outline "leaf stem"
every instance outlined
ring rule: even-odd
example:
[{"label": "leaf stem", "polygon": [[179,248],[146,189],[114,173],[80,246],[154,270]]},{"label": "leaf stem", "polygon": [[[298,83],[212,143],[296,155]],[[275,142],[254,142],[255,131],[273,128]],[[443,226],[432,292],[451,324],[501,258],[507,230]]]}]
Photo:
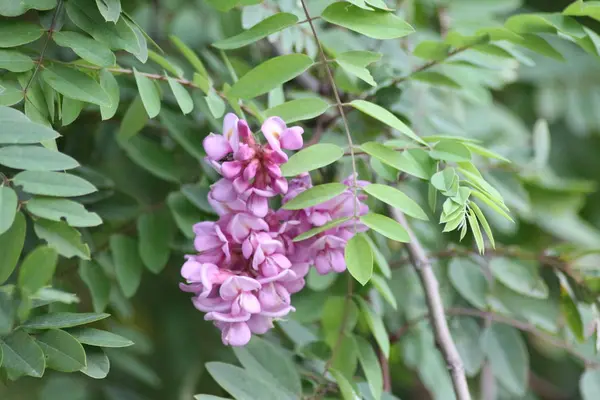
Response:
[{"label": "leaf stem", "polygon": [[[353,174],[352,181],[354,200],[353,223],[354,231],[356,234],[357,228],[356,221],[358,217],[357,168],[354,152],[354,147],[349,127],[343,107],[340,95],[338,90],[330,67],[326,60],[328,60],[320,41],[306,4],[305,0],[301,0],[302,7],[319,50],[320,56],[325,68],[336,102],[339,113],[342,119],[349,147]],[[352,300],[353,284],[353,278],[348,274],[348,282],[342,319],[336,342],[333,347],[331,356],[327,361],[324,368],[323,375],[325,375],[330,368],[340,348],[349,315],[349,304]]]}]

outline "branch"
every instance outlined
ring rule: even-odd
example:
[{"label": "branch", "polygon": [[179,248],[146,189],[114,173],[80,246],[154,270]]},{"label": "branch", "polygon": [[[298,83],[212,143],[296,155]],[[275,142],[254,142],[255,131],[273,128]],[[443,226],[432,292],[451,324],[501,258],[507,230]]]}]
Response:
[{"label": "branch", "polygon": [[[353,176],[353,194],[355,199],[354,204],[353,218],[354,222],[354,231],[356,234],[356,222],[358,218],[358,205],[357,180],[358,178],[353,143],[349,127],[338,90],[325,53],[322,45],[320,41],[306,4],[305,0],[301,0],[303,9],[316,43],[318,47],[321,59],[326,71],[328,79],[335,97],[337,108],[342,119],[350,151]],[[343,315],[337,339],[332,351],[331,357],[327,361],[325,365],[323,374],[326,374],[330,368],[341,345],[349,313],[349,309],[348,304],[352,301],[353,283],[353,278],[348,275],[348,283],[344,306]]]},{"label": "branch", "polygon": [[405,228],[409,235],[410,241],[407,246],[411,259],[423,287],[437,345],[443,356],[449,369],[455,394],[458,400],[470,400],[471,396],[469,391],[462,361],[449,330],[443,305],[439,290],[439,285],[430,263],[422,246],[414,233],[410,227],[403,213],[397,210],[392,208],[391,211],[395,219]]}]

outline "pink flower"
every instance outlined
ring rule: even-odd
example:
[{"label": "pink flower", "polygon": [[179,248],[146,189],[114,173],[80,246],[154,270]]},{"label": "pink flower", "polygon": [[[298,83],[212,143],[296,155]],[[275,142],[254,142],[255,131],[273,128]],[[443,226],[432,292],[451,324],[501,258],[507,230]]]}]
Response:
[{"label": "pink flower", "polygon": [[[266,120],[261,128],[268,144],[262,145],[256,141],[246,121],[240,120],[232,113],[224,118],[223,135],[211,134],[204,139],[207,160],[223,177],[211,186],[207,199],[220,217],[217,222],[205,221],[194,225],[194,244],[197,254],[187,256],[180,273],[186,282],[180,284],[181,291],[193,293],[192,303],[199,310],[206,313],[205,318],[222,331],[222,340],[225,345],[242,346],[248,343],[252,334],[263,334],[273,327],[273,320],[284,318],[293,310],[291,295],[303,289],[310,265],[314,265],[320,274],[345,271],[344,249],[347,242],[357,231],[364,231],[368,227],[351,220],[301,242],[292,241],[298,235],[337,218],[353,216],[356,208],[361,216],[369,210],[363,202],[365,195],[355,198],[350,186],[352,176],[343,182],[350,187],[337,197],[317,206],[301,210],[271,210],[269,200],[281,194],[283,204],[312,186],[310,174],[304,173],[289,182],[282,175],[281,166],[288,158],[283,149],[294,150],[303,148],[302,127],[287,127],[282,118],[272,117]],[[358,186],[366,184],[360,180]]]}]

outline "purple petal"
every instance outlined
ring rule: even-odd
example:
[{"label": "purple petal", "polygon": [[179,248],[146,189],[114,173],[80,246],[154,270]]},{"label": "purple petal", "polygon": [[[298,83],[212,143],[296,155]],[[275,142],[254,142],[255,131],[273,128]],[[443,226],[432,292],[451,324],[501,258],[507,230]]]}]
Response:
[{"label": "purple petal", "polygon": [[281,148],[279,141],[280,136],[286,128],[286,124],[281,118],[277,117],[270,117],[262,124],[261,130],[263,134],[267,140],[272,149],[277,150]]},{"label": "purple petal", "polygon": [[242,162],[238,161],[227,161],[229,162],[224,162],[221,167],[221,172],[224,177],[228,179],[233,179],[239,176],[242,170],[243,166]]},{"label": "purple petal", "polygon": [[301,127],[295,126],[297,127],[292,127],[284,130],[281,135],[280,140],[282,148],[290,150],[297,150],[303,148],[303,140],[302,135],[304,131]]},{"label": "purple petal", "polygon": [[192,301],[194,305],[199,311],[206,312],[210,313],[215,312],[221,313],[230,310],[231,306],[231,302],[224,301],[222,298],[218,297],[213,298],[197,297],[193,297]]},{"label": "purple petal", "polygon": [[252,333],[261,334],[265,333],[273,327],[272,318],[261,315],[252,315],[250,319],[246,322],[250,329]]},{"label": "purple petal", "polygon": [[223,135],[229,143],[233,151],[237,151],[239,144],[239,136],[237,126],[239,119],[236,115],[232,113],[228,113],[224,118],[223,127]]},{"label": "purple petal", "polygon": [[242,309],[252,314],[258,314],[261,310],[261,306],[257,297],[253,294],[245,292],[240,294],[238,298],[238,301],[241,308]]},{"label": "purple petal", "polygon": [[257,290],[261,288],[261,284],[256,280],[249,277],[241,276],[232,276],[225,281],[222,285],[219,292],[220,296],[224,299],[228,300],[232,300],[236,298],[239,294],[243,292]]},{"label": "purple petal", "polygon": [[222,202],[229,202],[233,201],[237,199],[237,195],[230,180],[223,178],[211,186],[210,195],[216,200]]},{"label": "purple petal", "polygon": [[236,323],[232,323],[223,329],[222,334],[222,340],[223,344],[227,345],[236,346],[244,346],[250,341],[251,337],[251,330],[245,322],[238,322]]},{"label": "purple petal", "polygon": [[203,141],[203,146],[209,158],[213,160],[219,160],[226,156],[227,154],[232,152],[232,148],[226,138],[221,135],[216,135],[211,132]]},{"label": "purple petal", "polygon": [[210,320],[222,322],[245,322],[250,318],[250,314],[246,313],[243,313],[239,315],[232,315],[228,313],[216,312],[210,312],[205,315],[204,320]]},{"label": "purple petal", "polygon": [[253,193],[250,196],[247,201],[248,210],[253,214],[258,217],[262,218],[266,216],[268,212],[268,202],[267,198],[261,196]]}]

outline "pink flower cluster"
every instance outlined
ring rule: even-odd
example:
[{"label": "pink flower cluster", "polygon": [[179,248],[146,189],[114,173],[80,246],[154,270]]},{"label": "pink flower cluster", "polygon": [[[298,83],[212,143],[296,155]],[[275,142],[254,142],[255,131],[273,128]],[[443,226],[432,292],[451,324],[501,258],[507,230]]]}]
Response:
[{"label": "pink flower cluster", "polygon": [[[211,187],[208,200],[219,215],[219,221],[201,222],[194,226],[195,238],[194,244],[198,254],[188,256],[181,270],[186,283],[179,284],[182,290],[194,294],[192,301],[197,309],[206,313],[205,320],[211,320],[221,330],[223,343],[240,347],[248,343],[252,333],[261,334],[273,327],[273,320],[285,317],[293,309],[290,296],[304,288],[306,275],[312,264],[320,274],[345,271],[344,250],[346,243],[354,234],[354,220],[350,220],[304,241],[292,242],[294,237],[315,227],[321,226],[334,219],[353,216],[356,208],[361,215],[368,211],[361,195],[357,200],[350,189],[333,199],[311,208],[294,211],[283,210],[275,211],[269,208],[269,198],[280,195],[285,203],[312,186],[310,175],[304,174],[288,182],[282,175],[280,167],[288,158],[283,149],[296,150],[303,147],[303,129],[299,127],[287,127],[283,120],[277,117],[268,118],[260,128],[267,141],[264,145],[257,142],[245,121],[239,119],[232,113],[225,117],[222,135],[211,134],[204,139],[204,146],[208,160],[223,177]],[[367,228],[357,223],[358,230],[363,232]]]}]

